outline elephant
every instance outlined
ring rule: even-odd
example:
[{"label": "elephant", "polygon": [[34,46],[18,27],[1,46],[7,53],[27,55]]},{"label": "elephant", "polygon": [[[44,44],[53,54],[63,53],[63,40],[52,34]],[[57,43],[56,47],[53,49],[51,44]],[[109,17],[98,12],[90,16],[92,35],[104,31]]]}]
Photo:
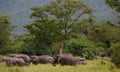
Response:
[{"label": "elephant", "polygon": [[30,56],[32,64],[33,63],[34,64],[38,64],[38,60],[39,56],[33,55],[34,56]]},{"label": "elephant", "polygon": [[22,58],[25,62],[26,65],[30,65],[31,59],[28,55],[24,54],[11,54],[10,57]]},{"label": "elephant", "polygon": [[3,57],[4,56],[0,55],[0,62],[3,62]]},{"label": "elephant", "polygon": [[34,56],[30,56],[31,60],[31,61],[39,56],[35,55],[32,55]]},{"label": "elephant", "polygon": [[58,55],[54,56],[54,62],[51,64],[54,66],[56,66],[56,64],[64,65],[68,65],[75,66],[76,65],[76,61],[75,57],[71,54],[61,54],[63,55]]},{"label": "elephant", "polygon": [[76,59],[76,64],[81,64],[86,65],[87,64],[87,60],[84,58],[78,58],[80,59]]},{"label": "elephant", "polygon": [[97,55],[101,57],[106,57],[106,53],[101,51],[102,52],[98,52]]},{"label": "elephant", "polygon": [[5,61],[6,65],[9,66],[15,66],[13,65],[24,66],[25,65],[25,61],[21,58],[9,57],[4,57],[3,61]]},{"label": "elephant", "polygon": [[32,63],[35,64],[43,64],[52,63],[54,59],[52,59],[54,58],[48,55],[42,55],[40,56],[31,56],[32,60]]}]

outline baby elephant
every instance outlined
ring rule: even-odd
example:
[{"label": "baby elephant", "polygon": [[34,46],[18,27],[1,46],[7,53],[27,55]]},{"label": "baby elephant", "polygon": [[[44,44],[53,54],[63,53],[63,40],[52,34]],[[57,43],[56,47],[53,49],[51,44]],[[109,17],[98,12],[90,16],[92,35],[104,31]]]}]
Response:
[{"label": "baby elephant", "polygon": [[58,55],[54,57],[53,67],[54,66],[56,66],[56,64],[66,65],[70,65],[75,66],[76,64],[76,60],[72,54],[61,54],[63,55]]},{"label": "baby elephant", "polygon": [[31,59],[28,55],[22,54],[11,54],[10,57],[22,58],[25,62],[26,65],[29,65],[31,61]]},{"label": "baby elephant", "polygon": [[43,64],[52,63],[54,59],[53,58],[53,57],[46,55],[42,55],[40,56],[31,56],[32,60],[32,63],[35,64]]},{"label": "baby elephant", "polygon": [[14,58],[10,57],[6,57],[2,60],[4,60],[7,66],[15,66],[13,65],[24,66],[25,65],[25,61],[21,58],[17,58],[13,57]]}]

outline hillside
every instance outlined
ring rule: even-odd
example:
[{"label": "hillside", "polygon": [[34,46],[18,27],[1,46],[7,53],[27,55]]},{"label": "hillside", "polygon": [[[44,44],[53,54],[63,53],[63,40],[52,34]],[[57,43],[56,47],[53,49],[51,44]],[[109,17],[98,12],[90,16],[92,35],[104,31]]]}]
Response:
[{"label": "hillside", "polygon": [[[0,0],[0,12],[5,13],[7,13],[12,18],[12,22],[16,25],[18,26],[14,32],[16,34],[23,34],[24,32],[23,25],[26,24],[30,23],[31,21],[30,17],[29,19],[30,13],[30,8],[33,6],[42,6],[49,3],[49,1],[47,0]],[[83,1],[89,5],[93,10],[94,15],[98,18],[96,19],[101,21],[104,20],[108,20],[112,22],[116,22],[117,20],[117,18],[114,11],[109,8],[108,7],[105,3],[104,0],[81,0]]]}]

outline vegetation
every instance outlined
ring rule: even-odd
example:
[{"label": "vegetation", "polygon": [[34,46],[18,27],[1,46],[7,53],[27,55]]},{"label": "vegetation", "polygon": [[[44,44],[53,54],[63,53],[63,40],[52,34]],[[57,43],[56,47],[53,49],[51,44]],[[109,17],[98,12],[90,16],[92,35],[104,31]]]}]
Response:
[{"label": "vegetation", "polygon": [[62,66],[58,65],[55,67],[50,64],[42,65],[43,64],[37,65],[32,65],[25,67],[16,67],[18,66],[11,67],[7,67],[3,64],[0,64],[1,65],[0,70],[0,72],[67,72],[65,71],[74,72],[119,72],[120,70],[115,68],[111,69],[111,63],[107,61],[101,60],[91,60],[93,61],[88,61],[88,64],[86,65],[79,65],[74,67],[72,66]]},{"label": "vegetation", "polygon": [[[77,66],[76,65],[77,68],[67,66],[63,67],[62,67],[58,65],[57,67],[53,67],[50,65],[42,65],[34,66],[34,65],[27,67],[20,67],[22,68],[16,67],[12,67],[8,68],[3,65],[5,64],[0,64],[0,70],[4,70],[2,72],[12,72],[22,70],[26,72],[29,67],[30,71],[31,71],[35,72],[39,70],[40,71],[46,72],[51,71],[51,72],[56,71],[56,72],[67,71],[73,72],[74,71],[79,72],[79,71],[83,72],[94,71],[106,72],[110,72],[110,69],[112,69],[111,64],[113,64],[108,62],[110,61],[106,61],[101,63],[100,64],[101,60],[94,60],[98,52],[105,52],[105,53],[107,57],[111,57],[111,61],[116,65],[116,67],[120,68],[120,26],[110,23],[109,21],[99,22],[96,21],[94,15],[93,17],[92,10],[87,5],[80,1],[76,0],[54,0],[56,1],[51,1],[51,3],[47,5],[39,7],[32,7],[31,10],[32,12],[30,17],[34,20],[29,24],[23,27],[29,31],[25,34],[20,36],[14,36],[11,34],[13,29],[14,29],[11,22],[9,20],[8,16],[4,15],[5,14],[0,14],[0,54],[5,55],[13,53],[21,53],[31,55],[49,55],[53,56],[58,54],[66,53],[70,53],[74,55],[75,56],[85,57],[87,59],[93,59],[93,61],[89,61],[88,65],[82,66],[83,65]],[[118,0],[106,0],[106,4],[107,3],[119,13],[120,13],[120,1]],[[35,67],[39,68],[36,70]],[[65,68],[63,69],[60,68]]]},{"label": "vegetation", "polygon": [[[113,44],[112,48],[113,54],[111,58],[112,58],[112,62],[116,64],[116,66],[120,68],[120,60],[119,59],[120,55],[119,51],[120,53],[120,41],[118,42]],[[111,8],[115,9],[118,13],[118,17],[120,20],[120,0],[106,0],[106,2]],[[118,23],[120,26],[120,21]]]},{"label": "vegetation", "polygon": [[106,0],[106,4],[107,2],[110,6],[111,7],[116,9],[116,11],[120,12],[120,0]]},{"label": "vegetation", "polygon": [[[4,49],[4,48],[8,43],[10,40],[11,31],[13,30],[13,26],[12,26],[10,21],[9,20],[8,16],[4,14],[0,14],[0,50]],[[0,52],[1,55],[3,53],[1,52]]]},{"label": "vegetation", "polygon": [[67,53],[71,53],[76,56],[86,57],[84,58],[89,59],[95,59],[93,58],[97,55],[95,54],[101,50],[97,50],[102,48],[98,48],[97,45],[96,47],[94,43],[89,40],[85,38],[78,38],[76,39],[71,39],[67,41],[66,42],[66,46],[65,50]]},{"label": "vegetation", "polygon": [[114,43],[116,44],[112,44],[112,51],[113,49],[112,58],[112,62],[116,64],[115,65],[119,68],[120,68],[120,59],[119,61],[120,55],[120,51],[119,53],[120,49],[120,43]]},{"label": "vegetation", "polygon": [[63,50],[65,43],[63,42],[67,39],[69,39],[69,35],[70,37],[72,33],[72,29],[71,29],[74,23],[75,24],[78,20],[79,22],[80,17],[83,15],[87,14],[91,14],[91,9],[86,5],[82,2],[81,1],[67,0],[57,0],[53,1],[48,5],[41,7],[35,7],[31,8],[33,12],[32,11],[31,17],[36,19],[35,20],[32,24],[26,26],[27,30],[28,28],[29,33],[33,35],[34,37],[35,48],[39,48],[39,50],[41,49],[43,51],[42,49],[46,49],[46,44],[49,48],[51,44],[52,45],[53,42],[58,42],[59,46],[59,53],[62,54],[62,50]]},{"label": "vegetation", "polygon": [[[106,0],[106,2],[111,8],[115,9],[118,13],[118,17],[120,20],[120,0]],[[117,23],[120,24],[120,21]]]}]

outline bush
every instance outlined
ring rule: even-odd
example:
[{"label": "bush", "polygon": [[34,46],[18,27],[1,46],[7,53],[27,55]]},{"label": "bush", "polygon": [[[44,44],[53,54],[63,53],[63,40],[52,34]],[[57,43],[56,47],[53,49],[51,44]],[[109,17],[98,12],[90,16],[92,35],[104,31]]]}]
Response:
[{"label": "bush", "polygon": [[0,50],[0,54],[4,54],[17,53],[21,53],[22,51],[22,47],[24,43],[23,41],[19,39],[14,39],[16,40],[10,40],[8,44],[5,45],[7,46],[5,46]]},{"label": "bush", "polygon": [[112,48],[113,52],[111,58],[113,63],[119,68],[120,68],[120,42],[118,43],[112,44]]},{"label": "bush", "polygon": [[99,48],[95,46],[93,42],[88,40],[87,38],[78,38],[76,39],[71,39],[67,41],[66,42],[66,47],[64,51],[64,52],[68,53],[72,53],[72,54],[77,56],[86,57],[88,59],[93,59],[95,56],[97,51],[99,51],[100,47]]}]

